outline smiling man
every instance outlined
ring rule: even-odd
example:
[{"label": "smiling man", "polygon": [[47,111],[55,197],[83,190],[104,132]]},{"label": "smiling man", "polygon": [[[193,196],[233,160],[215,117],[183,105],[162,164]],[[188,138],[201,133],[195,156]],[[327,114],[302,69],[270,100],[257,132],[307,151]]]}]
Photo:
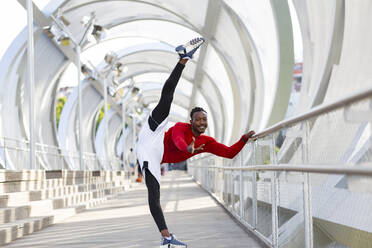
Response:
[{"label": "smiling man", "polygon": [[162,238],[160,247],[188,247],[185,243],[177,240],[174,235],[169,233],[160,204],[160,165],[163,163],[176,163],[184,161],[191,157],[204,152],[208,152],[226,158],[233,158],[243,148],[246,143],[255,133],[251,131],[241,137],[236,143],[229,147],[223,144],[219,143],[213,138],[209,136],[203,135],[208,125],[207,113],[203,108],[195,107],[190,114],[190,123],[177,123],[166,132],[169,113],[175,89],[187,61],[192,58],[194,53],[204,42],[204,38],[197,38],[192,40],[185,45],[178,46],[176,50],[181,58],[164,85],[161,94],[159,102],[150,115],[139,134],[137,146],[137,154],[148,190],[148,200],[151,213],[161,234]]}]

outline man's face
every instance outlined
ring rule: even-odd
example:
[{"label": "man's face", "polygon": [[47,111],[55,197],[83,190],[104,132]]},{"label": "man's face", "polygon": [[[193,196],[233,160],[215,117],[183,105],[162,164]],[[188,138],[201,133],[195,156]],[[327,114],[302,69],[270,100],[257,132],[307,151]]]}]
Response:
[{"label": "man's face", "polygon": [[191,120],[190,121],[193,132],[198,135],[204,133],[208,125],[207,116],[207,115],[205,112],[201,111],[194,113]]}]

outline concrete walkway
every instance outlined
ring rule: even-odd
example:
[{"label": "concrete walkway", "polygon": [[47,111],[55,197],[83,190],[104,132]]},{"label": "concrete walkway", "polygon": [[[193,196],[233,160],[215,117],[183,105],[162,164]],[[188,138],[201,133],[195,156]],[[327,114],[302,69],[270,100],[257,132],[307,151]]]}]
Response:
[{"label": "concrete walkway", "polygon": [[[131,189],[105,204],[78,214],[62,222],[49,227],[41,231],[17,240],[5,247],[11,248],[48,247],[58,248],[117,247],[129,248],[134,247],[159,247],[160,241],[160,235],[149,211],[147,203],[147,192],[146,187],[143,183],[136,185]],[[225,247],[248,247],[253,248],[262,247],[257,241],[244,231],[231,218],[218,204],[183,171],[170,172],[162,178],[161,191],[161,201],[169,229],[181,240],[187,243],[190,248]]]}]

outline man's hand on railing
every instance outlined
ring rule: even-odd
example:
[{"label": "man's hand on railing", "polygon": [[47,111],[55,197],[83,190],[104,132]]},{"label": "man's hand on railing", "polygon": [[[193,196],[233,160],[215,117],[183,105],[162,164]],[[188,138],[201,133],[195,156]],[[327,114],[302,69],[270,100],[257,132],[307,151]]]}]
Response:
[{"label": "man's hand on railing", "polygon": [[[255,132],[252,130],[250,131],[244,135],[244,141],[247,142],[255,135]],[[255,140],[258,138],[253,139]]]}]

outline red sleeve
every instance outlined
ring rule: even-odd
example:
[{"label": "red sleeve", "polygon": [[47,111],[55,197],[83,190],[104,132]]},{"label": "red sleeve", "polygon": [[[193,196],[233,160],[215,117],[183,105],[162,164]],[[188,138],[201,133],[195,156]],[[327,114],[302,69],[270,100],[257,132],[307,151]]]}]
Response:
[{"label": "red sleeve", "polygon": [[172,139],[177,148],[181,151],[187,152],[187,146],[188,146],[185,140],[185,127],[180,123],[176,123],[172,131]]},{"label": "red sleeve", "polygon": [[246,143],[241,139],[231,146],[229,147],[216,141],[213,137],[209,137],[210,141],[205,146],[203,150],[203,152],[208,152],[216,155],[221,157],[230,158],[230,159],[234,157],[238,153],[239,153]]}]

